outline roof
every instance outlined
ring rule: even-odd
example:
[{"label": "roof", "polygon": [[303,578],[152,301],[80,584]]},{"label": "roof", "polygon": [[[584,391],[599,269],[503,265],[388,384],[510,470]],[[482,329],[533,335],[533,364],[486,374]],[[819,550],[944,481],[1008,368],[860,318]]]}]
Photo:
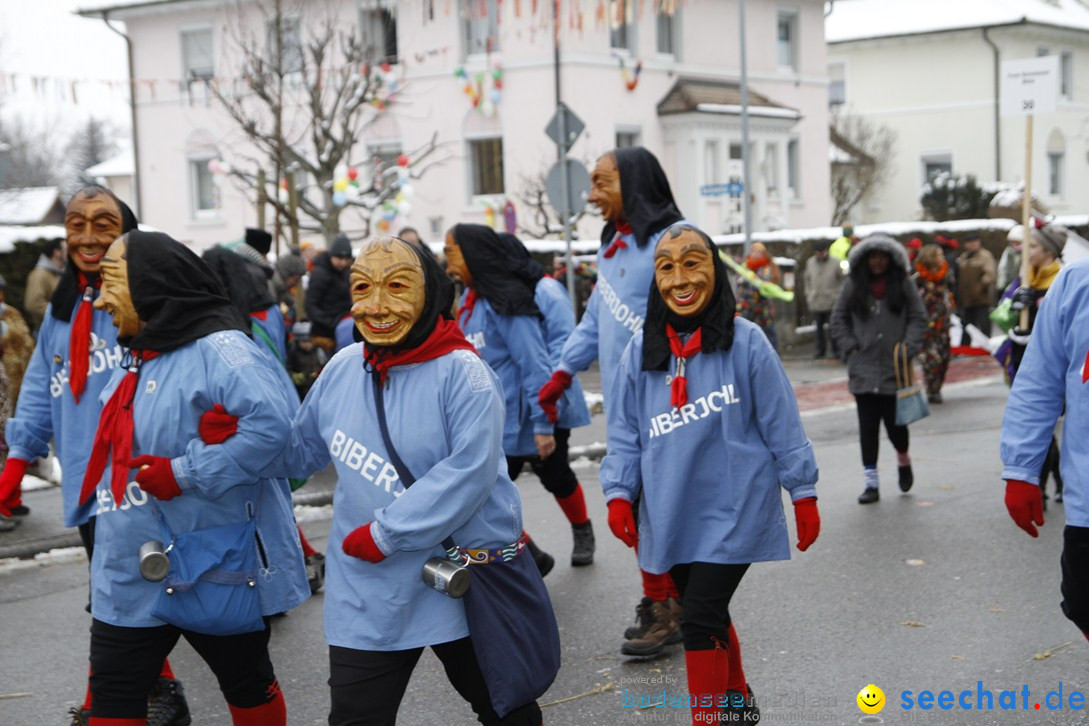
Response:
[{"label": "roof", "polygon": [[11,252],[15,249],[14,245],[19,242],[30,243],[44,239],[64,239],[66,235],[65,227],[56,225],[49,225],[45,226],[14,226],[10,227],[0,226],[0,254],[6,254]]},{"label": "roof", "polygon": [[[739,83],[690,79],[680,78],[657,106],[658,116],[701,111],[706,112],[740,114],[741,95]],[[754,115],[762,115],[796,119],[801,117],[798,111],[778,104],[750,88],[748,92],[749,112]]]},{"label": "roof", "polygon": [[92,178],[105,177],[134,176],[135,170],[134,156],[131,147],[87,169],[86,174]]},{"label": "roof", "polygon": [[[101,17],[107,14],[112,15],[121,15],[126,12],[150,10],[155,11],[167,6],[180,4],[197,2],[199,0],[81,0],[74,13],[87,17]],[[204,0],[205,4],[209,4],[209,0]]]},{"label": "roof", "polygon": [[1083,0],[938,0],[835,0],[831,12],[825,20],[825,39],[830,44],[875,38],[914,35],[1028,23],[1038,24],[1089,32],[1089,6]]},{"label": "roof", "polygon": [[[0,190],[0,225],[32,225],[63,220],[64,208],[60,200],[60,193],[58,187],[39,187],[35,188],[20,188]],[[56,212],[59,207],[59,219],[56,218]]]}]

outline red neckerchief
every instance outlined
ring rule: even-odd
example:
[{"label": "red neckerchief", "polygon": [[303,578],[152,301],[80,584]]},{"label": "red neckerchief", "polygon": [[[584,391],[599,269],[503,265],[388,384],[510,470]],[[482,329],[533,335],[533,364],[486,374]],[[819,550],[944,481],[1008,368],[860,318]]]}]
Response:
[{"label": "red neckerchief", "polygon": [[870,291],[875,300],[882,300],[886,294],[887,284],[887,277],[882,276],[873,280],[870,284]]},{"label": "red neckerchief", "polygon": [[619,249],[627,249],[628,245],[621,239],[622,235],[629,235],[634,232],[628,223],[618,220],[615,224],[617,233],[612,242],[603,254],[604,258],[611,259]]},{"label": "red neckerchief", "polygon": [[479,355],[473,345],[469,342],[456,322],[440,318],[436,323],[435,328],[427,339],[420,345],[414,348],[383,356],[383,348],[369,348],[364,344],[364,355],[366,362],[379,372],[383,384],[387,379],[388,371],[391,367],[428,361],[439,357],[455,350],[464,349]]},{"label": "red neckerchief", "polygon": [[1089,353],[1087,353],[1086,359],[1083,365],[1082,378],[1082,382],[1083,384],[1089,381]]},{"label": "red neckerchief", "polygon": [[115,504],[121,506],[128,481],[134,428],[133,406],[140,369],[143,363],[158,356],[158,351],[130,351],[132,360],[125,375],[102,410],[95,435],[91,454],[85,473],[79,501],[84,503],[95,490],[109,460],[112,465],[111,474],[111,490]]},{"label": "red neckerchief", "polygon": [[666,330],[672,354],[677,358],[676,370],[671,383],[671,406],[676,409],[686,404],[688,400],[687,395],[685,368],[687,358],[700,352],[701,348],[702,328],[698,328],[683,345],[678,335],[672,327],[667,322]]},{"label": "red neckerchief", "polygon": [[750,257],[746,259],[746,266],[754,272],[769,264],[770,260],[766,257],[758,259]]},{"label": "red neckerchief", "polygon": [[458,313],[458,323],[462,322],[463,316],[466,323],[471,316],[478,298],[474,289],[469,288],[466,295],[465,301]]},{"label": "red neckerchief", "polygon": [[916,262],[915,267],[921,279],[930,282],[940,282],[945,279],[948,269],[948,262],[943,259],[940,266],[937,270],[931,271],[928,267]]},{"label": "red neckerchief", "polygon": [[83,291],[83,297],[71,322],[69,346],[69,383],[77,406],[85,389],[89,364],[89,351],[93,314],[93,291],[101,286],[101,278],[96,279],[93,283],[89,283],[83,273],[77,273],[78,285]]}]

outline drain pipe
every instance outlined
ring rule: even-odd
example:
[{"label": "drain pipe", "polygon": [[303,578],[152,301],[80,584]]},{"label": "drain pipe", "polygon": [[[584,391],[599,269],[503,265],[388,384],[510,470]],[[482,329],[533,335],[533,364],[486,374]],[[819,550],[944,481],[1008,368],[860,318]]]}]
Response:
[{"label": "drain pipe", "polygon": [[993,76],[994,98],[993,102],[994,132],[995,178],[995,182],[1001,181],[1001,163],[1000,110],[999,106],[1000,100],[1000,57],[999,50],[988,34],[989,28],[985,26],[982,30],[982,36],[985,42],[991,47],[993,55]]},{"label": "drain pipe", "polygon": [[133,193],[132,206],[138,219],[142,217],[141,202],[142,202],[141,183],[142,176],[140,172],[140,149],[138,141],[138,130],[134,79],[134,69],[133,48],[131,38],[125,33],[119,30],[111,24],[108,11],[104,11],[102,15],[103,20],[108,28],[122,37],[126,42],[130,100],[130,113],[132,132],[132,145],[134,166],[133,179]]}]

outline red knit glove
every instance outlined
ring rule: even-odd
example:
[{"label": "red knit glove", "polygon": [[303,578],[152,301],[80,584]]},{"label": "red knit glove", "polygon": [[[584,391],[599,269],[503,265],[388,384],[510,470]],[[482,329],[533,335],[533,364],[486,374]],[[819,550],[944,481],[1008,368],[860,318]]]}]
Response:
[{"label": "red knit glove", "polygon": [[818,510],[816,497],[806,497],[793,502],[795,511],[798,539],[797,547],[799,551],[805,551],[817,540],[820,530],[820,518]]},{"label": "red knit glove", "polygon": [[3,516],[10,517],[11,513],[8,502],[17,499],[17,490],[24,476],[29,463],[27,460],[9,457],[0,476],[0,512]]},{"label": "red knit glove", "polygon": [[372,522],[357,528],[348,534],[342,542],[342,549],[345,554],[373,563],[378,563],[386,558],[376,543],[371,532]]},{"label": "red knit glove", "polygon": [[552,375],[549,381],[540,389],[538,399],[540,405],[551,423],[555,424],[558,419],[557,403],[564,393],[572,384],[572,375],[562,370],[557,370]]},{"label": "red knit glove", "polygon": [[1035,525],[1044,526],[1042,495],[1040,487],[1020,480],[1007,480],[1005,503],[1010,516],[1018,526],[1034,538],[1038,537],[1038,532]]},{"label": "red knit glove", "polygon": [[198,424],[198,432],[202,441],[207,445],[221,444],[237,432],[238,417],[227,413],[222,404],[215,404],[212,409],[202,414]]},{"label": "red knit glove", "polygon": [[636,547],[638,542],[638,531],[631,502],[623,499],[613,499],[608,502],[608,524],[613,534],[629,547]]},{"label": "red knit glove", "polygon": [[136,481],[140,488],[157,499],[165,501],[172,499],[182,494],[172,470],[170,458],[163,457],[143,455],[128,461],[129,469],[138,469],[136,476]]}]

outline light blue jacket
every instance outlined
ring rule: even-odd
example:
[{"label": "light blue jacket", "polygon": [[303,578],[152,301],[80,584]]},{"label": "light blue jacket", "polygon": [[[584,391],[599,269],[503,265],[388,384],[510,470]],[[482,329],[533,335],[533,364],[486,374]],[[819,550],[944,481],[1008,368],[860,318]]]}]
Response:
[{"label": "light blue jacket", "polygon": [[[520,495],[508,476],[502,450],[503,402],[495,374],[472,351],[458,350],[429,361],[390,369],[384,396],[390,436],[398,454],[417,481],[404,489],[379,431],[371,375],[363,370],[362,344],[356,342],[333,357],[317,380],[296,416],[290,442],[275,465],[283,475],[302,477],[325,468],[331,460],[337,471],[333,523],[328,542],[324,604],[324,632],[329,645],[366,650],[400,650],[453,641],[468,635],[463,601],[452,599],[428,587],[421,579],[422,567],[429,558],[445,556],[440,543],[450,535],[458,546],[474,548],[499,547],[516,542],[522,531]],[[341,546],[346,534],[373,520],[372,535],[387,558],[374,564],[343,553]]]},{"label": "light blue jacket", "polygon": [[[543,331],[549,354],[550,364],[553,370],[559,366],[564,345],[576,326],[575,315],[566,289],[558,280],[545,276],[536,284],[534,300],[543,317]],[[572,429],[590,424],[590,416],[581,384],[576,376],[568,389],[558,403],[558,428]],[[536,393],[532,400],[536,401]]]},{"label": "light blue jacket", "polygon": [[[294,520],[289,486],[285,479],[261,477],[260,470],[280,454],[290,438],[290,420],[296,405],[285,395],[284,375],[260,347],[239,331],[219,331],[142,364],[135,396],[133,457],[143,454],[169,457],[182,495],[158,504],[173,532],[191,531],[245,521],[248,503],[256,504],[259,560],[262,568],[258,583],[262,614],[269,615],[292,609],[310,596],[302,553]],[[95,547],[91,571],[93,616],[102,621],[123,627],[150,627],[164,624],[150,614],[162,583],[147,582],[138,572],[138,550],[145,541],[162,539],[146,493],[136,484],[132,472],[124,500],[116,507],[109,489],[110,471],[108,466],[96,494]],[[198,436],[199,417],[218,402],[239,418],[237,433],[221,445],[205,445]],[[100,398],[103,406],[126,372],[118,369]]]},{"label": "light blue jacket", "polygon": [[[687,404],[672,411],[667,371],[642,371],[642,335],[633,337],[619,366],[616,404],[608,410],[609,447],[599,473],[607,501],[618,498],[631,501],[642,492],[638,516],[640,568],[653,573],[665,573],[674,565],[696,561],[727,564],[789,559],[789,543],[780,490],[785,488],[794,500],[815,496],[818,471],[812,447],[803,429],[793,390],[778,357],[758,326],[736,317],[734,341],[729,350],[698,354],[687,359]],[[669,375],[676,362],[671,358]]]},{"label": "light blue jacket", "polygon": [[[274,347],[273,353],[278,360],[281,366],[286,365],[286,329],[283,315],[278,304],[265,309],[265,317],[262,319],[251,314],[250,318],[251,326],[255,325],[260,327],[270,339]],[[255,332],[254,337],[256,342],[262,343],[267,349],[268,345]]]},{"label": "light blue jacket", "polygon": [[353,337],[355,328],[355,323],[353,318],[346,316],[339,321],[335,328],[335,352],[339,351],[355,342]]},{"label": "light blue jacket", "polygon": [[92,316],[92,335],[86,387],[78,405],[69,386],[69,361],[70,323],[55,319],[50,305],[46,310],[35,348],[26,371],[14,416],[8,420],[5,431],[10,456],[30,461],[48,455],[50,438],[54,439],[62,471],[62,488],[65,527],[83,525],[91,517],[93,501],[80,506],[78,500],[102,405],[98,396],[110,380],[111,372],[120,366],[125,351],[117,340],[111,315],[94,309]]},{"label": "light blue jacket", "polygon": [[[597,281],[581,319],[564,346],[558,368],[572,374],[585,370],[597,359],[599,366],[606,410],[613,402],[613,380],[624,349],[631,337],[642,330],[650,286],[653,280],[653,256],[656,245],[667,226],[650,237],[646,246],[639,249],[634,234],[623,235],[621,239],[627,244],[627,248],[618,250],[612,258],[605,258],[604,253],[608,246],[604,244],[597,254]],[[679,221],[674,224],[691,224],[684,221]]]},{"label": "light blue jacket", "polygon": [[1062,269],[1042,300],[1022,362],[1012,386],[1002,425],[1000,451],[1004,467],[1001,477],[1039,484],[1039,476],[1057,420],[1065,407],[1060,466],[1064,482],[1063,501],[1067,524],[1079,527],[1089,526],[1089,382],[1084,382],[1089,374],[1089,261],[1082,260],[1068,265]]}]

